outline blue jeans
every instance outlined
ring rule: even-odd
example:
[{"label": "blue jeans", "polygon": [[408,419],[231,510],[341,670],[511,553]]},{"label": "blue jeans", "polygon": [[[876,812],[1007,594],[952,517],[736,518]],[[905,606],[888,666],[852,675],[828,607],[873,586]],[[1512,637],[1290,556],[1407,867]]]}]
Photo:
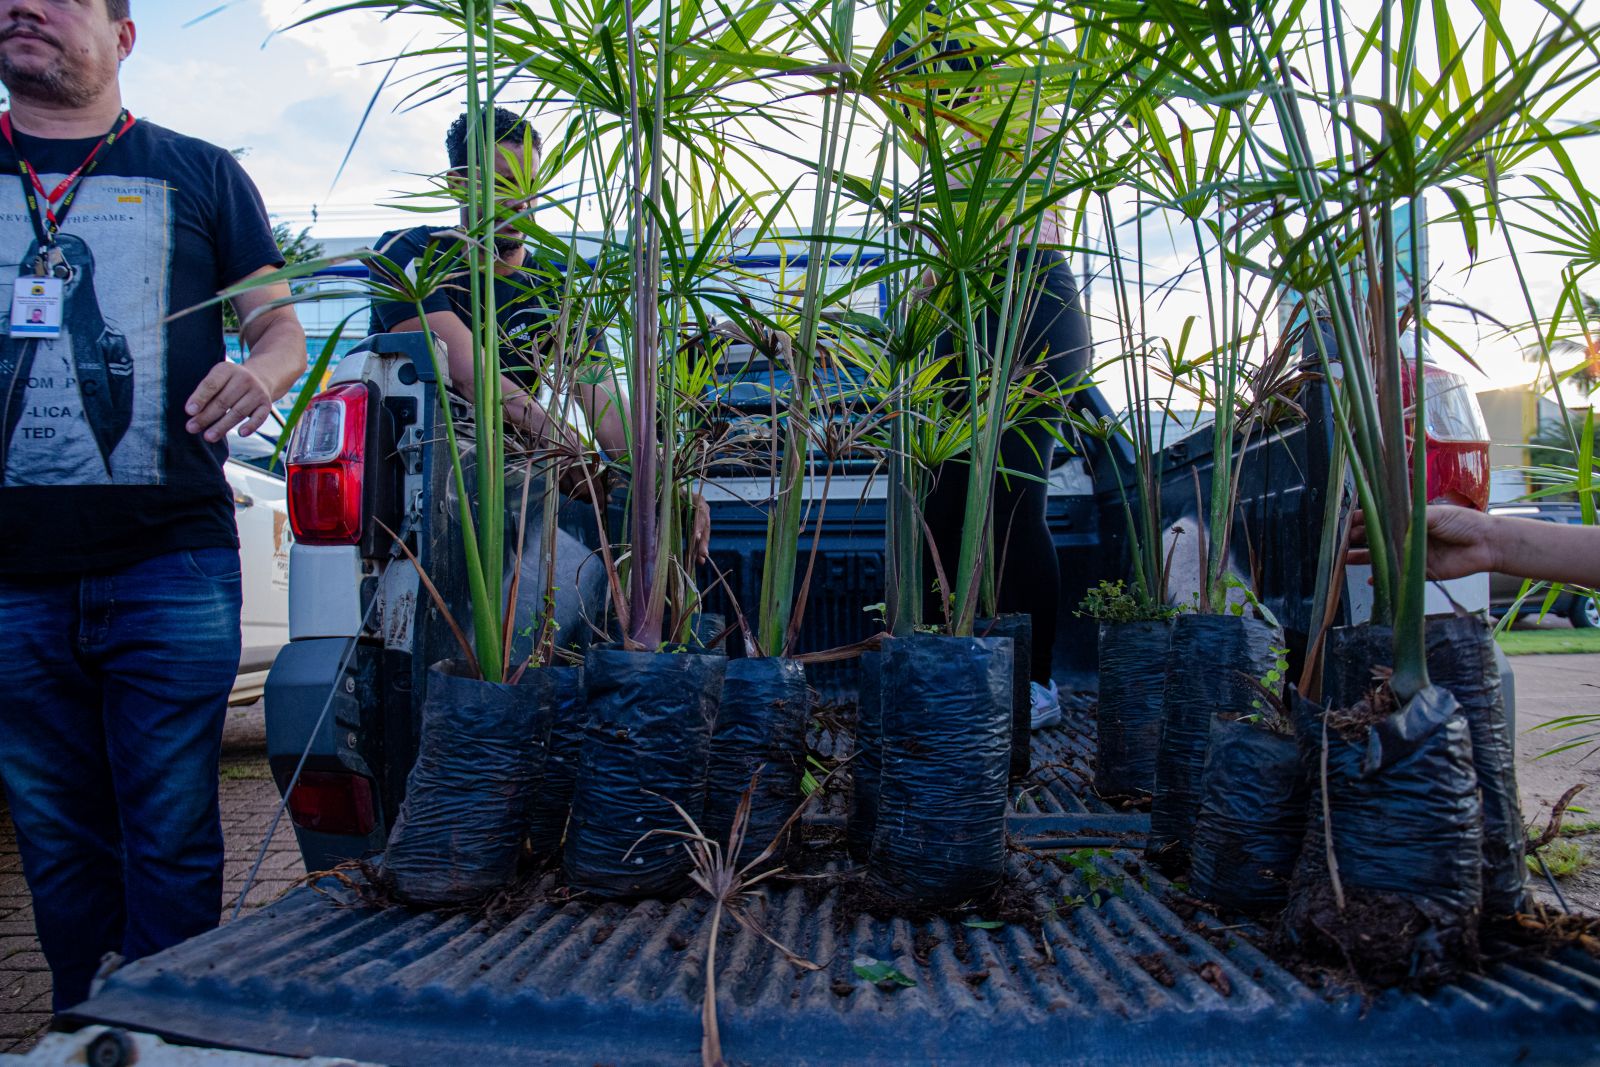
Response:
[{"label": "blue jeans", "polygon": [[217,926],[220,916],[224,851],[218,801],[218,766],[226,705],[240,659],[240,562],[233,549],[175,551],[109,572],[37,579],[0,578],[0,763],[42,948],[52,970],[54,1007],[58,1012],[84,1000],[103,955],[113,951],[132,961]]}]

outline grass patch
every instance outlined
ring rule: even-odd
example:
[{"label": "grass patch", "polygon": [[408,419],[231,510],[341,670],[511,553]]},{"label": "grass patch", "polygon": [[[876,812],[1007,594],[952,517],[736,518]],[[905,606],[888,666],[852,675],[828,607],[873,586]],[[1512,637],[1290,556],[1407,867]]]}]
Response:
[{"label": "grass patch", "polygon": [[1536,654],[1600,653],[1600,629],[1530,629],[1526,630],[1510,630],[1499,635],[1498,640],[1507,656]]},{"label": "grass patch", "polygon": [[241,761],[224,764],[220,767],[219,778],[224,781],[243,780],[268,780],[271,776],[269,765],[265,759]]},{"label": "grass patch", "polygon": [[[1592,858],[1579,842],[1565,839],[1557,839],[1540,850],[1551,875],[1558,879],[1569,878],[1591,864]],[[1530,872],[1537,874],[1541,873],[1536,856],[1530,855],[1525,859]]]},{"label": "grass patch", "polygon": [[1560,832],[1562,837],[1575,836],[1583,836],[1600,831],[1600,820],[1591,820],[1580,822],[1563,824]]}]

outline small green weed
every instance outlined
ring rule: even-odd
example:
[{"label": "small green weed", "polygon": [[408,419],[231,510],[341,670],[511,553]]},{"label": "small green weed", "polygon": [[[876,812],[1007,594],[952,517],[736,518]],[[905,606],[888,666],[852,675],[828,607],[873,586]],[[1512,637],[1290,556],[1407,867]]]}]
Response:
[{"label": "small green weed", "polygon": [[1231,602],[1227,607],[1227,613],[1244,618],[1247,608],[1253,608],[1261,619],[1276,628],[1280,625],[1275,616],[1257,596],[1252,588],[1237,576],[1229,574],[1225,582],[1225,589],[1240,592],[1244,602]]},{"label": "small green weed", "polygon": [[856,958],[853,962],[853,970],[856,975],[886,990],[918,986],[917,981],[904,974],[890,964],[865,955]]},{"label": "small green weed", "polygon": [[[1569,878],[1590,865],[1594,860],[1580,842],[1558,838],[1540,850],[1551,875],[1559,879]],[[1542,873],[1535,855],[1529,855],[1526,861],[1530,871],[1536,874]]]},{"label": "small green weed", "polygon": [[1126,877],[1119,875],[1113,876],[1105,874],[1098,866],[1097,860],[1112,858],[1112,852],[1107,849],[1080,849],[1069,853],[1058,854],[1056,858],[1062,865],[1077,873],[1083,880],[1087,893],[1068,897],[1063,902],[1063,906],[1069,909],[1085,905],[1098,909],[1114,898],[1124,896]]},{"label": "small green weed", "polygon": [[268,763],[264,760],[259,760],[227,763],[221,766],[219,773],[220,780],[227,781],[252,780],[265,780],[270,779],[271,775]]},{"label": "small green weed", "polygon": [[825,779],[831,770],[814,756],[807,754],[807,766],[802,775],[801,785],[804,797],[810,798],[820,787],[820,780],[816,774],[820,774]]},{"label": "small green weed", "polygon": [[1160,603],[1153,603],[1127,589],[1122,579],[1114,582],[1102,580],[1097,586],[1089,590],[1081,602],[1075,614],[1105,622],[1120,623],[1167,620],[1179,615],[1179,609]]}]

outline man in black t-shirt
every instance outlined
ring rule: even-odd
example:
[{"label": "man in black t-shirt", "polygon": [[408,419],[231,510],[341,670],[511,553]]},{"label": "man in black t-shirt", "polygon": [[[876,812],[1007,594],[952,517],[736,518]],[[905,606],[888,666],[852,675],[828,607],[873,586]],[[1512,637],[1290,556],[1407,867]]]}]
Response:
[{"label": "man in black t-shirt", "polygon": [[[605,454],[618,455],[626,450],[626,407],[605,360],[607,353],[603,330],[593,325],[580,337],[558,338],[559,272],[547,264],[530,263],[522,241],[510,223],[496,237],[495,313],[502,341],[503,392],[508,423],[547,445],[560,444],[576,454],[585,447],[566,423],[546,410],[536,397],[550,352],[570,353],[563,377],[590,427],[594,442]],[[472,397],[475,372],[471,298],[465,248],[453,230],[417,227],[384,234],[374,247],[400,272],[415,266],[462,275],[460,281],[436,289],[421,302],[428,328],[445,343],[450,381],[460,396]],[[537,173],[541,159],[542,141],[531,125],[506,109],[496,109],[497,176],[503,186],[526,185]],[[374,302],[371,332],[404,332],[422,329],[415,305]],[[463,175],[466,171],[468,116],[462,115],[447,132],[446,145],[452,175]],[[498,210],[510,217],[526,211],[535,199],[526,189],[498,199]]]},{"label": "man in black t-shirt", "polygon": [[[581,336],[559,337],[560,270],[550,265],[531,263],[514,225],[516,216],[528,211],[536,198],[528,186],[538,173],[542,148],[540,137],[531,125],[503,107],[494,111],[498,189],[497,211],[508,219],[495,240],[496,263],[495,308],[502,344],[503,393],[508,423],[547,447],[559,447],[572,456],[592,451],[574,432],[562,412],[552,414],[538,401],[538,389],[551,370],[552,353],[562,353],[566,363],[560,376],[587,423],[601,459],[626,454],[628,402],[609,363],[602,327],[589,323]],[[420,227],[383,234],[375,247],[395,270],[451,271],[450,264],[459,263],[460,281],[436,289],[421,302],[427,328],[445,343],[449,375],[455,392],[467,398],[473,396],[475,369],[470,286],[467,282],[465,250],[455,231]],[[371,332],[408,332],[423,329],[423,320],[411,304],[374,302]],[[465,175],[469,114],[461,115],[445,136],[451,175]],[[698,562],[707,559],[710,534],[709,513],[703,499],[696,494],[691,554]],[[563,483],[569,491],[583,491],[587,483],[571,472]]]},{"label": "man in black t-shirt", "polygon": [[122,107],[117,71],[136,39],[126,0],[74,0],[70,3],[0,3],[0,74],[12,106],[0,119],[0,267],[12,299],[0,322],[0,628],[9,642],[0,666],[0,766],[58,1011],[84,999],[105,954],[137,959],[215,926],[221,911],[223,851],[217,796],[221,730],[240,655],[240,568],[231,494],[223,473],[228,431],[256,431],[306,365],[305,337],[280,283],[235,297],[247,360],[226,361],[219,305],[183,314],[227,288],[283,265],[255,187],[226,151],[131,117]]}]

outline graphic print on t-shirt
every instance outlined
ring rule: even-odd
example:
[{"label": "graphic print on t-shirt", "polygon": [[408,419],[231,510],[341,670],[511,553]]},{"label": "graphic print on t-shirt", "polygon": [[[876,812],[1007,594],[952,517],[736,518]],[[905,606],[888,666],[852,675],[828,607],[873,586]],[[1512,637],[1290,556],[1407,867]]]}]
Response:
[{"label": "graphic print on t-shirt", "polygon": [[[158,179],[94,176],[84,180],[57,243],[72,275],[64,282],[60,337],[46,339],[11,336],[8,316],[0,316],[0,485],[163,485],[167,357],[165,349],[169,262],[172,241],[168,187]],[[26,208],[18,195],[0,209],[0,276],[6,289],[17,275],[32,272],[39,247]],[[41,175],[45,188],[52,188],[62,175]]]}]

